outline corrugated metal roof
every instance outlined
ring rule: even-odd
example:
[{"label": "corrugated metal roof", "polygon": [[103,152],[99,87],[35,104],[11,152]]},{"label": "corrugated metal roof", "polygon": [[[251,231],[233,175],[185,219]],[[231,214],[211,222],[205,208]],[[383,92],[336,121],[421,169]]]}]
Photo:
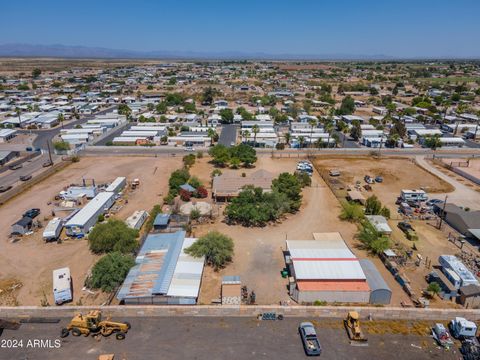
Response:
[{"label": "corrugated metal roof", "polygon": [[358,260],[348,261],[341,260],[331,261],[297,261],[293,260],[295,275],[296,279],[301,280],[333,280],[337,279],[346,280],[362,280],[366,279]]},{"label": "corrugated metal roof", "polygon": [[153,225],[156,226],[163,226],[167,225],[170,219],[170,214],[157,214],[157,215],[154,220]]},{"label": "corrugated metal roof", "polygon": [[[340,241],[336,240],[287,240],[287,247],[292,258],[304,259],[335,258],[335,259],[342,258],[355,258],[355,256],[340,237]],[[330,233],[334,235],[339,233]],[[330,236],[327,238],[335,238]]]},{"label": "corrugated metal roof", "polygon": [[198,297],[205,259],[203,258],[195,258],[185,253],[184,250],[192,245],[197,239],[191,238],[186,238],[183,242],[180,255],[177,262],[167,294],[168,296],[187,297]]},{"label": "corrugated metal roof", "polygon": [[361,259],[359,262],[362,268],[362,269],[366,276],[366,278],[371,290],[373,291],[381,289],[391,291],[387,284],[383,278],[374,264],[370,260],[366,259]]}]

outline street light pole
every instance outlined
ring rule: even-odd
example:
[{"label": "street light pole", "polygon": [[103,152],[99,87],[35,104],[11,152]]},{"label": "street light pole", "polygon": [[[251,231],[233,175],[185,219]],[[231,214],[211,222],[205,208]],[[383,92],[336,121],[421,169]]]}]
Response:
[{"label": "street light pole", "polygon": [[441,217],[440,215],[440,220],[438,228],[440,231],[443,221],[443,217],[445,214],[445,210],[447,202],[448,196],[449,195],[445,195],[445,198],[442,210]]}]

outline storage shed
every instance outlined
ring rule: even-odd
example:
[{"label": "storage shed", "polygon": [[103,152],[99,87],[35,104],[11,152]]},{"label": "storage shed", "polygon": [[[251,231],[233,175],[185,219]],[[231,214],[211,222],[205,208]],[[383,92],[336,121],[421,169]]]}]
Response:
[{"label": "storage shed", "polygon": [[359,261],[367,280],[367,282],[370,288],[370,295],[369,304],[381,304],[385,305],[390,304],[391,300],[392,292],[374,264],[370,260],[366,259],[361,259]]},{"label": "storage shed", "polygon": [[33,221],[30,217],[25,216],[11,226],[11,234],[22,235],[26,233],[31,229]]},{"label": "storage shed", "polygon": [[158,214],[155,218],[153,224],[154,229],[157,230],[163,230],[167,228],[170,221],[170,214]]}]

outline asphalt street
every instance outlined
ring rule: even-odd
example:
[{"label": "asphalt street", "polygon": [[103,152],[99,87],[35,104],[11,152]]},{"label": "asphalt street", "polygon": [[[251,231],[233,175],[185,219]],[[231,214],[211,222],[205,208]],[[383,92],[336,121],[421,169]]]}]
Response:
[{"label": "asphalt street", "polygon": [[232,143],[236,145],[237,135],[237,125],[233,124],[223,124],[222,127],[221,134],[220,134],[218,143],[228,147],[230,147]]},{"label": "asphalt street", "polygon": [[[45,153],[32,159],[26,161],[22,163],[22,168],[15,170],[11,170],[9,169],[4,172],[0,174],[0,185],[6,186],[21,182],[19,177],[25,175],[30,175],[35,173],[38,171],[43,169],[43,164],[49,160],[49,157],[47,153]],[[58,157],[54,155],[51,157],[55,158]]]},{"label": "asphalt street", "polygon": [[[39,148],[47,150],[47,141],[51,140],[55,136],[59,134],[62,128],[63,127],[59,126],[53,129],[43,130],[22,130],[21,133],[33,133],[37,135],[36,139],[33,141],[33,145],[35,148]],[[92,119],[96,116],[105,114],[112,111],[116,107],[110,107],[98,112],[93,115],[84,116],[79,119],[71,121],[64,125],[64,128],[68,129],[73,128],[77,125],[85,122],[90,119]]]},{"label": "asphalt street", "polygon": [[[23,360],[28,359],[51,360],[74,359],[82,360],[97,359],[100,354],[115,354],[115,359],[139,360],[160,359],[196,359],[200,360],[227,359],[284,359],[293,360],[306,358],[297,328],[300,322],[313,319],[287,318],[282,321],[259,321],[253,318],[211,317],[174,317],[154,318],[138,318],[112,319],[129,321],[132,326],[125,340],[119,341],[114,337],[102,338],[68,336],[62,340],[59,336],[60,331],[67,323],[68,319],[63,319],[57,324],[22,324],[19,330],[4,330],[0,338],[0,360]],[[351,346],[344,329],[340,324],[334,328],[322,327],[322,319],[316,319],[315,323],[322,348],[322,359],[342,359],[355,360],[388,359],[393,357],[398,360],[445,359],[459,359],[458,350],[445,351],[434,345],[432,338],[413,335],[369,335],[369,343],[367,347]],[[34,347],[35,340],[44,347]]]}]

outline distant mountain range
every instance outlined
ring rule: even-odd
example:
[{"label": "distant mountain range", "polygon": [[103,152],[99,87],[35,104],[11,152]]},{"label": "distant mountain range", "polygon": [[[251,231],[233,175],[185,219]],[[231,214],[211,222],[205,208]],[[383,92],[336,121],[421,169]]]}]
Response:
[{"label": "distant mountain range", "polygon": [[395,58],[381,54],[375,55],[335,54],[272,54],[260,52],[245,52],[235,51],[213,52],[177,51],[137,51],[96,47],[74,46],[70,46],[58,44],[50,45],[38,45],[13,43],[9,44],[0,45],[0,57],[44,57],[67,58],[92,58],[115,59],[179,59],[184,60],[189,59],[212,60],[298,60],[390,60]]}]

